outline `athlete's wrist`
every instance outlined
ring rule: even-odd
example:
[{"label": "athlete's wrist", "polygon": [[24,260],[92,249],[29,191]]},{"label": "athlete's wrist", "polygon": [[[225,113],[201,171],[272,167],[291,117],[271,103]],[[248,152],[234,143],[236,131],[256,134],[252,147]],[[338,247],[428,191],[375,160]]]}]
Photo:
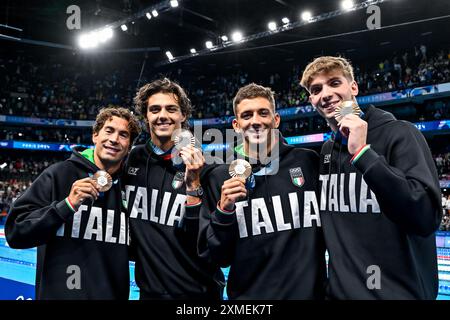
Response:
[{"label": "athlete's wrist", "polygon": [[370,144],[366,144],[364,145],[358,149],[350,160],[351,165],[352,164],[355,164],[362,156],[366,151],[370,149]]},{"label": "athlete's wrist", "polygon": [[220,201],[219,201],[217,205],[217,210],[222,213],[225,214],[229,215],[235,213],[235,207],[233,204],[233,208],[226,208],[223,206],[222,208]]}]

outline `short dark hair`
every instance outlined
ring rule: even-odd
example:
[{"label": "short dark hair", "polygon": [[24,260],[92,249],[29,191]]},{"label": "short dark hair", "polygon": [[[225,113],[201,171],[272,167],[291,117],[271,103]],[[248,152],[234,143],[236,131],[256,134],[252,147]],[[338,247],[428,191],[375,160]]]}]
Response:
[{"label": "short dark hair", "polygon": [[159,93],[169,93],[174,94],[177,101],[180,107],[182,113],[186,118],[182,125],[184,128],[188,128],[188,120],[191,116],[192,108],[191,102],[183,88],[177,83],[167,78],[162,78],[145,85],[140,88],[137,94],[134,98],[134,102],[136,106],[135,109],[137,113],[143,116],[144,120],[148,127],[147,111],[148,103],[148,99],[153,95]]},{"label": "short dark hair", "polygon": [[114,116],[124,119],[128,121],[128,127],[130,134],[130,148],[134,141],[140,133],[141,129],[138,120],[134,114],[128,109],[121,107],[105,107],[100,110],[96,118],[95,122],[93,126],[93,133],[97,133],[103,128],[104,124]]},{"label": "short dark hair", "polygon": [[235,115],[237,116],[237,105],[245,99],[252,99],[260,97],[265,98],[269,101],[272,106],[275,112],[275,105],[274,92],[272,92],[271,88],[262,86],[254,83],[251,83],[239,89],[236,95],[233,100],[233,110]]}]

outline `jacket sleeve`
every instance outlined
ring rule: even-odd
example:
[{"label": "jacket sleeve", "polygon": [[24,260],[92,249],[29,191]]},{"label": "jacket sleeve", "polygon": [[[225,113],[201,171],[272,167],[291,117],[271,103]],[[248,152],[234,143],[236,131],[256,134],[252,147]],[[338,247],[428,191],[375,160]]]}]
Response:
[{"label": "jacket sleeve", "polygon": [[[321,223],[320,232],[317,232],[316,241],[318,250],[317,254],[319,262],[319,271],[317,274],[317,288],[316,286],[317,293],[316,295],[317,299],[325,299],[327,288],[329,284],[326,268],[327,264],[326,259],[326,245],[323,231],[322,230],[322,225]],[[313,169],[311,171],[315,177],[316,184],[314,189],[316,194],[317,199],[320,199],[320,193],[321,189],[319,181],[320,167],[320,157],[316,151],[310,150],[311,160],[309,167]]]},{"label": "jacket sleeve", "polygon": [[[182,228],[184,232],[192,236],[194,242],[196,243],[198,238],[199,230],[199,220],[200,212],[202,204],[205,200],[203,195],[200,200],[202,200],[198,204],[188,205],[186,204],[185,209],[185,213],[183,219],[183,223]],[[200,179],[203,190],[208,182],[208,177],[213,167],[206,165],[201,172]]]},{"label": "jacket sleeve", "polygon": [[207,185],[205,187],[205,196],[200,211],[200,227],[198,243],[198,252],[200,257],[211,263],[224,267],[228,266],[231,264],[234,253],[237,234],[237,222],[235,213],[225,213],[218,210],[217,205],[220,199],[221,189],[224,179],[220,179],[212,174]]},{"label": "jacket sleeve", "polygon": [[185,209],[184,220],[185,220],[183,225],[186,232],[188,232],[192,231],[196,233],[198,232],[199,217],[202,201],[197,204],[189,205],[186,202]]},{"label": "jacket sleeve", "polygon": [[[129,261],[136,261],[137,253],[137,246],[134,240],[134,235],[133,235],[131,230],[129,229],[129,237],[128,253],[128,257]],[[131,228],[130,227],[128,224],[128,228]]]},{"label": "jacket sleeve", "polygon": [[427,236],[436,231],[439,226],[442,217],[441,202],[441,196],[437,172],[428,146],[425,139],[418,129],[411,124],[401,121],[393,141],[386,141],[390,150],[389,164],[384,156],[379,155],[376,150],[368,149],[354,164],[357,169],[362,172],[367,185],[375,194],[382,211],[389,219],[401,227],[408,233],[421,236]]},{"label": "jacket sleeve", "polygon": [[10,247],[20,249],[34,247],[45,244],[52,238],[56,236],[56,232],[67,219],[74,214],[66,203],[64,199],[60,201],[52,201],[52,189],[53,183],[51,171],[47,168],[34,182],[13,204],[8,215],[5,226],[5,233],[7,241]]},{"label": "jacket sleeve", "polygon": [[[128,226],[128,234],[129,238],[128,247],[128,257],[129,261],[136,261],[137,252],[136,249],[136,245],[134,240],[134,235],[130,226],[129,216],[131,211],[129,207],[130,206],[129,199],[124,199],[126,200],[122,200],[123,206],[126,213],[126,217]],[[123,163],[123,168],[121,172],[120,181],[120,185],[122,194],[126,194],[126,190],[125,186],[129,183],[128,179],[129,177],[128,173],[131,154],[130,152]]]}]

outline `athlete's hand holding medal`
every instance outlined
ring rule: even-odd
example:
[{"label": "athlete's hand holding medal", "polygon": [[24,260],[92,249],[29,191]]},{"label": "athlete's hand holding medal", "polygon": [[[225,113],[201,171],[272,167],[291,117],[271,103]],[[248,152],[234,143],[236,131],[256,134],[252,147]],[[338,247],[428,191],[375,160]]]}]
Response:
[{"label": "athlete's hand holding medal", "polygon": [[91,205],[99,196],[100,192],[106,192],[111,188],[112,184],[112,178],[107,172],[103,170],[98,170],[92,177],[88,177],[83,179],[77,180],[73,183],[68,199],[73,208],[77,210],[86,199],[90,199]]},{"label": "athlete's hand holding medal", "polygon": [[235,203],[241,199],[245,198],[247,196],[246,181],[252,174],[252,167],[246,160],[238,159],[231,162],[229,169],[229,173],[232,178],[225,181],[222,187],[221,192],[221,198],[219,203],[219,207],[221,210],[232,211],[235,209]]},{"label": "athlete's hand holding medal", "polygon": [[367,122],[361,119],[361,110],[356,102],[357,101],[350,100],[348,101],[344,101],[336,108],[335,113],[335,117],[339,130],[344,137],[348,139],[347,145],[349,153],[353,155],[364,146],[366,145],[367,137]]},{"label": "athlete's hand holding medal", "polygon": [[178,171],[174,178],[181,181],[174,181],[174,185],[181,185],[177,182],[182,182],[183,179],[186,184],[186,190],[188,195],[199,197],[203,194],[200,183],[200,173],[205,163],[205,159],[200,148],[196,148],[196,142],[195,138],[190,131],[181,129],[175,131],[173,135],[174,149],[173,160],[176,165],[184,164],[184,171]]}]

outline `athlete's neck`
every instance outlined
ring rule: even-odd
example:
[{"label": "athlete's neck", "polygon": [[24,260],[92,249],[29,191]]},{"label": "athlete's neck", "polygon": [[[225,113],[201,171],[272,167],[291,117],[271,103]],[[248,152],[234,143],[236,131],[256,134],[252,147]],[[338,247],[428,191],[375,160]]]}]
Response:
[{"label": "athlete's neck", "polygon": [[107,172],[111,175],[113,175],[120,169],[121,165],[121,161],[117,163],[118,162],[110,163],[106,163],[100,159],[96,153],[94,153],[94,162],[97,167],[101,170],[103,170]]},{"label": "athlete's neck", "polygon": [[170,137],[166,138],[167,137],[158,137],[154,135],[151,135],[151,142],[157,147],[165,152],[171,149],[174,145],[174,141],[172,141]]},{"label": "athlete's neck", "polygon": [[326,120],[332,131],[336,133],[339,129],[338,127],[338,123],[336,119],[333,117],[334,118],[326,119]]},{"label": "athlete's neck", "polygon": [[250,158],[260,160],[258,161],[265,160],[270,157],[272,152],[275,145],[276,140],[273,136],[272,139],[269,135],[267,143],[264,142],[259,144],[250,144],[245,138],[244,141],[244,149],[245,155]]}]

